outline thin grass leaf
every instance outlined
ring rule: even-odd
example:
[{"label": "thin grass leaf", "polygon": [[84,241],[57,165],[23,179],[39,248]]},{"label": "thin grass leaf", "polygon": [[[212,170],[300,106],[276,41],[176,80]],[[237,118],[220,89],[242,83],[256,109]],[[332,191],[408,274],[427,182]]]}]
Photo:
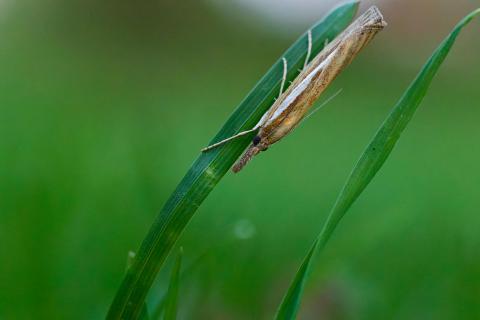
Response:
[{"label": "thin grass leaf", "polygon": [[[197,268],[203,264],[205,257],[207,257],[207,253],[205,253],[195,259],[191,264],[185,267],[179,276],[180,277],[178,281],[183,283],[189,278],[194,276]],[[159,298],[152,309],[151,318],[154,319],[160,319],[164,312],[168,294],[168,289],[161,298]]]},{"label": "thin grass leaf", "polygon": [[305,257],[277,312],[276,319],[295,319],[299,308],[306,280],[315,254],[324,248],[341,219],[378,172],[386,160],[426,94],[435,75],[448,54],[461,30],[476,16],[480,14],[480,9],[477,9],[462,20],[454,29],[433,54],[382,125],[358,161],[338,197],[322,230]]},{"label": "thin grass leaf", "polygon": [[168,292],[165,293],[165,294],[158,302],[152,313],[152,319],[161,319],[163,314],[164,314],[167,297]]},{"label": "thin grass leaf", "polygon": [[175,320],[177,316],[177,306],[178,296],[180,277],[181,263],[183,251],[181,247],[178,254],[174,265],[172,270],[169,287],[167,293],[165,303],[165,313],[164,320]]},{"label": "thin grass leaf", "polygon": [[146,303],[144,303],[140,313],[139,318],[141,320],[148,320],[150,319],[147,306]]},{"label": "thin grass leaf", "polygon": [[[146,296],[157,274],[174,244],[195,212],[208,195],[237,159],[249,143],[251,137],[246,135],[244,139],[239,139],[199,156],[171,196],[154,222],[139,250],[132,266],[125,277],[116,295],[107,315],[107,319],[137,319]],[[283,64],[280,58],[248,95],[234,112],[211,142],[215,142],[234,135],[239,132],[253,127],[273,103],[279,92],[283,69]],[[312,54],[317,54],[323,48],[325,40],[334,38],[350,23],[358,8],[358,2],[354,1],[343,5],[334,10],[324,19],[312,28],[313,41]],[[284,57],[289,61],[288,80],[295,78],[302,67],[306,56],[307,48],[307,35],[305,34],[285,52]]]},{"label": "thin grass leaf", "polygon": [[[135,259],[135,252],[133,251],[129,251],[127,255],[127,259],[125,272],[129,272],[128,271],[132,266]],[[139,318],[141,320],[149,320],[149,315],[147,305],[145,301],[143,304],[143,305]]]}]

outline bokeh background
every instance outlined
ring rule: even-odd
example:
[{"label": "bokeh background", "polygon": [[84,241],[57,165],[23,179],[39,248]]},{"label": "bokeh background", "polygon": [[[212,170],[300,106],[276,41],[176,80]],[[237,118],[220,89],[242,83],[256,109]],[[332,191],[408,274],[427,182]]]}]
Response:
[{"label": "bokeh background", "polygon": [[[0,0],[0,319],[102,319],[124,275],[127,252],[138,248],[156,214],[198,154],[245,95],[297,36],[339,1],[320,1],[124,0]],[[390,25],[332,86],[329,95],[343,87],[341,94],[287,138],[253,161],[240,175],[228,174],[203,204],[186,229],[179,243],[185,250],[185,272],[180,293],[181,319],[270,319],[307,250],[319,230],[342,185],[367,142],[433,50],[462,16],[480,5],[479,1],[457,0],[377,0]],[[439,74],[423,104],[389,160],[340,225],[334,237],[316,263],[302,307],[300,319],[480,319],[480,175],[479,82],[480,24],[476,21],[465,30]],[[170,261],[157,279],[148,301],[151,306],[160,298],[168,280]]]}]

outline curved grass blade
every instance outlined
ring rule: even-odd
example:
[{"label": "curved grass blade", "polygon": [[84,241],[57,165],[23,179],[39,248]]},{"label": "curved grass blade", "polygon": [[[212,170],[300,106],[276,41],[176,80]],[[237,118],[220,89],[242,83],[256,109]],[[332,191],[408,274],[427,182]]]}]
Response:
[{"label": "curved grass blade", "polygon": [[308,276],[313,259],[316,253],[323,249],[340,221],[351,206],[375,176],[386,160],[426,94],[435,75],[448,54],[461,30],[476,16],[480,14],[479,8],[467,16],[456,26],[452,32],[441,44],[433,54],[382,125],[359,159],[337,199],[321,232],[306,255],[277,312],[276,319],[295,319],[299,308],[305,283]]},{"label": "curved grass blade", "polygon": [[[244,139],[239,139],[209,152],[201,154],[196,160],[167,202],[153,224],[142,244],[132,266],[128,271],[110,307],[107,319],[137,319],[148,291],[172,247],[191,218],[200,205],[232,165],[249,143],[251,137],[246,135]],[[280,58],[247,96],[226,122],[212,141],[213,143],[234,135],[239,132],[253,127],[274,101],[278,94],[283,72],[283,64]],[[343,5],[333,10],[330,14],[311,29],[313,42],[312,54],[316,55],[323,48],[325,40],[334,38],[350,23],[358,7],[358,2],[354,1]],[[306,58],[307,46],[307,35],[306,33],[283,54],[289,63],[287,80],[291,80],[297,76]]]},{"label": "curved grass blade", "polygon": [[[131,267],[133,264],[134,259],[135,261],[135,252],[133,251],[129,251],[127,255],[127,259],[125,272],[129,272],[128,271]],[[149,315],[147,305],[145,301],[143,304],[143,305],[139,318],[141,320],[149,320]]]},{"label": "curved grass blade", "polygon": [[[190,265],[186,266],[179,276],[179,280],[177,281],[184,283],[186,280],[194,275],[195,269],[199,267],[207,255],[207,253],[205,253],[195,259]],[[159,298],[152,309],[151,318],[154,319],[161,319],[161,317],[164,313],[167,298],[168,294],[168,289],[163,296]]]},{"label": "curved grass blade", "polygon": [[165,303],[165,313],[164,320],[175,320],[177,316],[177,306],[179,286],[180,278],[181,262],[183,253],[183,249],[181,247],[178,254],[174,265],[172,270],[169,287],[167,293]]}]

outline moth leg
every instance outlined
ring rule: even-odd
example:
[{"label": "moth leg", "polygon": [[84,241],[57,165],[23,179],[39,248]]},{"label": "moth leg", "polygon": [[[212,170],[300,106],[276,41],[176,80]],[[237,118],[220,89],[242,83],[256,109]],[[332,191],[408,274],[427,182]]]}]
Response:
[{"label": "moth leg", "polygon": [[206,152],[216,148],[230,141],[240,137],[244,136],[257,130],[258,128],[256,125],[253,129],[245,131],[239,133],[234,136],[228,138],[216,143],[209,146],[205,148],[201,149],[201,152]]},{"label": "moth leg", "polygon": [[285,83],[286,83],[288,67],[288,63],[286,58],[284,57],[282,58],[283,64],[283,73],[281,85],[280,90],[279,97],[281,96],[284,90]]},{"label": "moth leg", "polygon": [[312,35],[312,31],[310,30],[308,30],[307,34],[308,42],[308,46],[307,55],[304,64],[304,69],[305,69],[309,62],[312,50],[312,42],[313,44]]}]

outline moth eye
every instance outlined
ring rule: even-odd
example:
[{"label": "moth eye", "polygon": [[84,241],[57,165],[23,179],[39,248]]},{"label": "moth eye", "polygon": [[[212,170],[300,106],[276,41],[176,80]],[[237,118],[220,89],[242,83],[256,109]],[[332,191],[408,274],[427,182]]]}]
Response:
[{"label": "moth eye", "polygon": [[260,143],[261,139],[259,136],[255,136],[252,142],[254,146],[258,145]]}]

